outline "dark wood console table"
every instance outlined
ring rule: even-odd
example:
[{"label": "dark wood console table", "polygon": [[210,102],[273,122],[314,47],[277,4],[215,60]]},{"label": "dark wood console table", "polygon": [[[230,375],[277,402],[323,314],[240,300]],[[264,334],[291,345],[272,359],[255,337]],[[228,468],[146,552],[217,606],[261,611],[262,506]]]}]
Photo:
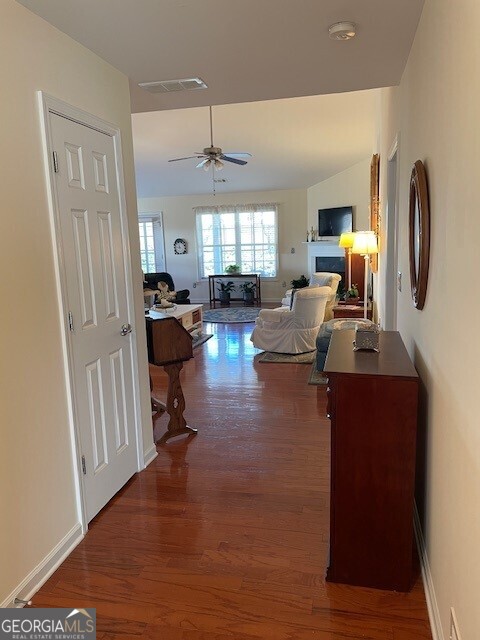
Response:
[{"label": "dark wood console table", "polygon": [[[256,306],[261,306],[261,289],[260,276],[257,274],[240,274],[236,273],[234,274],[217,274],[208,276],[209,282],[209,300],[211,308],[216,308],[216,302],[220,301],[218,296],[216,295],[215,286],[217,280],[227,280],[240,279],[246,282],[254,282],[256,286],[253,301]],[[243,297],[231,297],[230,301],[243,301]]]},{"label": "dark wood console table", "polygon": [[187,426],[183,413],[185,408],[185,401],[179,377],[180,372],[183,366],[183,362],[193,357],[192,336],[176,318],[162,312],[150,311],[146,319],[148,359],[150,363],[159,366],[163,366],[169,378],[167,397],[166,410],[170,417],[166,432],[158,442],[163,443],[172,437],[184,434],[195,434],[197,430]]},{"label": "dark wood console table", "polygon": [[327,581],[391,590],[407,591],[411,588],[415,575],[413,563],[413,520],[417,411],[419,379],[398,332],[380,332],[380,351],[353,351],[354,331],[333,331],[324,370],[328,377],[328,403],[327,414],[331,420],[331,481],[330,564],[327,573]]}]

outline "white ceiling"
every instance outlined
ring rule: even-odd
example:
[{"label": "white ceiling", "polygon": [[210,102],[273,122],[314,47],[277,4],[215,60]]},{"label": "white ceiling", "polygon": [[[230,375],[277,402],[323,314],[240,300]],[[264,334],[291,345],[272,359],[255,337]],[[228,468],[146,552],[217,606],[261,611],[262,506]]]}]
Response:
[{"label": "white ceiling", "polygon": [[[288,97],[325,94],[394,85],[399,83],[408,56],[424,0],[19,0],[22,4],[108,61],[131,79],[133,112],[266,100]],[[200,76],[208,85],[209,89],[153,95],[139,88],[137,83]],[[327,31],[329,24],[348,19],[358,25],[357,36],[349,42],[330,41]]]},{"label": "white ceiling", "polygon": [[[192,155],[210,144],[208,105],[214,106],[214,143],[226,152],[247,151],[254,155],[245,167],[227,164],[217,177],[229,180],[217,186],[217,193],[308,187],[349,167],[371,154],[374,149],[375,92],[360,90],[399,84],[423,6],[422,0],[16,0],[105,59],[130,78],[138,197],[211,193],[212,176],[195,167],[195,160],[167,163],[170,158]],[[153,95],[138,87],[138,83],[198,76],[208,83],[208,89]],[[332,41],[328,36],[328,26],[343,19],[357,23],[357,36],[349,42]]]},{"label": "white ceiling", "polygon": [[[349,93],[217,106],[213,107],[214,144],[227,152],[247,151],[254,155],[244,167],[225,162],[225,168],[215,175],[219,178],[226,178],[228,183],[216,185],[217,193],[283,189],[308,187],[347,168],[372,154],[375,134],[376,90]],[[168,159],[189,156],[210,144],[209,117],[208,106],[195,108],[136,114],[132,116],[138,196],[143,197],[212,193],[212,173],[195,168],[197,161],[193,159],[168,164]]]}]

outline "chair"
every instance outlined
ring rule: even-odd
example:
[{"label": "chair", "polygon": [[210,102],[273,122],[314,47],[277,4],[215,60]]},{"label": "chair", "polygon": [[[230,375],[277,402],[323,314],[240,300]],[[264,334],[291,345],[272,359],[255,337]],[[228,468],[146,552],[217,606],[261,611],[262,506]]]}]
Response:
[{"label": "chair", "polygon": [[[342,277],[338,274],[329,272],[314,272],[310,279],[309,288],[316,287],[330,287],[331,291],[331,294],[326,306],[325,315],[325,320],[329,320],[333,318],[333,308],[336,302],[336,296],[338,287]],[[292,306],[292,294],[299,290],[293,289],[286,290],[285,296],[282,300],[282,306],[289,308]]]},{"label": "chair", "polygon": [[256,347],[266,351],[281,353],[295,354],[313,351],[316,347],[315,342],[320,325],[323,321],[326,305],[331,295],[331,287],[307,287],[298,290],[294,296],[291,310],[284,306],[274,309],[262,309],[256,321],[256,325],[250,339]]},{"label": "chair", "polygon": [[172,278],[170,274],[166,272],[160,272],[156,273],[150,273],[144,274],[144,290],[158,291],[158,282],[164,282],[167,284],[170,291],[176,291],[175,302],[177,304],[190,304],[189,296],[191,292],[187,289],[178,291],[175,290],[175,286]]}]

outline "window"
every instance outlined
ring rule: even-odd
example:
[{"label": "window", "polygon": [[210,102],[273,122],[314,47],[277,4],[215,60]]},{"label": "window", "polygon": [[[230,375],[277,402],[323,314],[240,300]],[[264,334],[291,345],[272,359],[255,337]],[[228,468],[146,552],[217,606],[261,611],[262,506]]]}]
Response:
[{"label": "window", "polygon": [[139,215],[139,229],[140,247],[142,270],[145,273],[153,273],[165,270],[164,259],[164,246],[162,220],[161,214],[156,215]]},{"label": "window", "polygon": [[196,219],[199,277],[224,273],[227,266],[231,264],[239,264],[243,273],[257,273],[263,277],[272,278],[276,276],[278,259],[277,235],[277,204],[256,204],[213,207],[200,207],[194,208]]},{"label": "window", "polygon": [[140,246],[142,270],[146,273],[156,272],[153,226],[153,222],[149,221],[150,222],[139,222]]}]

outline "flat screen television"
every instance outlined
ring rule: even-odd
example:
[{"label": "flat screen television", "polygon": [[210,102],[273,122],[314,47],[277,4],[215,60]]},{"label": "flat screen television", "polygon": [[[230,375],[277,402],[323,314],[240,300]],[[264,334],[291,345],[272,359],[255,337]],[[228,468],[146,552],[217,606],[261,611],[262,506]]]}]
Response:
[{"label": "flat screen television", "polygon": [[343,233],[353,231],[353,206],[345,206],[343,207],[339,207],[323,209],[318,209],[318,233],[319,237],[326,236],[339,236]]}]

